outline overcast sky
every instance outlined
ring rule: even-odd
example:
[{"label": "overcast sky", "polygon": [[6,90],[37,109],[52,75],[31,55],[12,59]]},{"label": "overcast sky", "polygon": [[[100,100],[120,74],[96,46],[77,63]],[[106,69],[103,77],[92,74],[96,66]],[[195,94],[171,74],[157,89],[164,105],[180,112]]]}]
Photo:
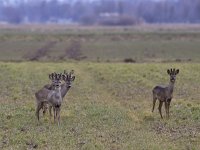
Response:
[{"label": "overcast sky", "polygon": [[[4,0],[2,1],[6,2],[10,3],[8,2],[13,3],[23,1],[27,2],[26,1],[28,2],[29,1],[34,1],[32,0]],[[63,2],[68,1],[66,2],[73,1],[99,1],[97,0],[56,0],[59,1]],[[51,0],[34,0],[37,1],[53,1]],[[165,1],[163,0],[152,0],[155,1]],[[0,1],[1,1],[2,0],[0,0]],[[124,0],[122,0],[122,1],[123,1]]]}]

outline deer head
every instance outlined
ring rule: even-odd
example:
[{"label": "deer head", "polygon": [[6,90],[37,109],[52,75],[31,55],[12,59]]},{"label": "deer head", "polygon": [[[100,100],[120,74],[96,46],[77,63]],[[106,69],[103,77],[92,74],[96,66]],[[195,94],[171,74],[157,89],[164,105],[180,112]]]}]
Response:
[{"label": "deer head", "polygon": [[72,74],[74,74],[74,70],[72,70],[68,73],[67,74],[66,70],[64,70],[64,74],[62,76],[62,80],[64,80],[66,84],[69,88],[71,87],[71,83],[75,80],[75,76]]},{"label": "deer head", "polygon": [[174,69],[176,68],[172,69],[168,69],[167,72],[170,76],[170,82],[175,83],[176,77],[176,76],[179,72],[179,69]]},{"label": "deer head", "polygon": [[62,74],[63,73],[58,74],[60,73],[54,73],[56,72],[49,74],[49,78],[52,82],[52,86],[55,88],[59,88],[61,86]]}]

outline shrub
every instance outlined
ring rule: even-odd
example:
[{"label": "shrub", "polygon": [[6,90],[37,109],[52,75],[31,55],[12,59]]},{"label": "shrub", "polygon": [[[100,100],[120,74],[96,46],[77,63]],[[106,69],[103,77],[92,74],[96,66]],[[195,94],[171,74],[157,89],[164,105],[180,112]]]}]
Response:
[{"label": "shrub", "polygon": [[125,58],[124,61],[126,63],[136,63],[136,60],[135,60],[131,58]]}]

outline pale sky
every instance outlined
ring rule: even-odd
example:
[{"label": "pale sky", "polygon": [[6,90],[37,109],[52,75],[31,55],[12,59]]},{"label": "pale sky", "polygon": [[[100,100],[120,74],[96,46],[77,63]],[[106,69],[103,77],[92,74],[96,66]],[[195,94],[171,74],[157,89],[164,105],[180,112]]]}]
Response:
[{"label": "pale sky", "polygon": [[[54,1],[52,0],[0,0],[0,2],[2,2],[6,5],[15,4],[19,3],[18,4],[21,2],[25,2],[32,1],[36,2],[39,1],[37,2],[42,1]],[[56,1],[65,2],[71,2],[72,3],[78,1],[83,1],[88,2],[86,1],[90,2],[95,1],[100,1],[102,0],[58,0]],[[167,0],[148,0],[151,1],[169,1]],[[115,0],[118,1],[124,1],[122,0]],[[173,0],[168,0],[171,1]],[[139,0],[141,1],[143,0]]]},{"label": "pale sky", "polygon": [[[20,1],[25,1],[26,3],[27,1],[31,1],[31,0],[3,0],[4,2],[11,2],[12,3],[12,2],[20,2]],[[58,0],[58,1],[62,1],[62,2],[68,1],[69,2],[69,1],[97,1],[97,0]],[[35,1],[52,1],[52,0],[35,0]],[[164,0],[153,0],[153,1],[164,1]],[[1,0],[0,0],[1,1]],[[33,0],[32,0],[33,1]]]}]

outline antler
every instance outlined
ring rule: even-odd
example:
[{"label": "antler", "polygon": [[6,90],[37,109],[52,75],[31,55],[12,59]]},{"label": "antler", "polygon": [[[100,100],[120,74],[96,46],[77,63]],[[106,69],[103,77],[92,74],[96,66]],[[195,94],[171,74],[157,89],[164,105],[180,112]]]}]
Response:
[{"label": "antler", "polygon": [[62,76],[62,80],[67,81],[68,77],[68,74],[66,70],[64,70],[64,74]]},{"label": "antler", "polygon": [[71,70],[69,74],[72,75],[74,72],[74,70]]},{"label": "antler", "polygon": [[71,70],[69,74],[70,76],[70,80],[74,81],[75,80],[75,76],[72,74],[74,74],[74,70]]},{"label": "antler", "polygon": [[61,80],[62,78],[62,73],[58,73],[54,72],[54,73],[49,74],[49,79],[52,80]]},{"label": "antler", "polygon": [[51,80],[55,80],[56,73],[55,72],[50,74],[49,75],[49,79]]},{"label": "antler", "polygon": [[66,70],[64,70],[64,74],[62,75],[62,79],[65,81],[70,80],[74,80],[75,76],[73,76],[74,72],[74,70],[72,70],[68,73],[67,74]]},{"label": "antler", "polygon": [[171,69],[173,68],[169,69],[168,68],[167,73],[170,75],[177,75],[179,73],[179,69],[176,70],[175,68]]},{"label": "antler", "polygon": [[67,74],[66,70],[64,70],[64,74]]}]

